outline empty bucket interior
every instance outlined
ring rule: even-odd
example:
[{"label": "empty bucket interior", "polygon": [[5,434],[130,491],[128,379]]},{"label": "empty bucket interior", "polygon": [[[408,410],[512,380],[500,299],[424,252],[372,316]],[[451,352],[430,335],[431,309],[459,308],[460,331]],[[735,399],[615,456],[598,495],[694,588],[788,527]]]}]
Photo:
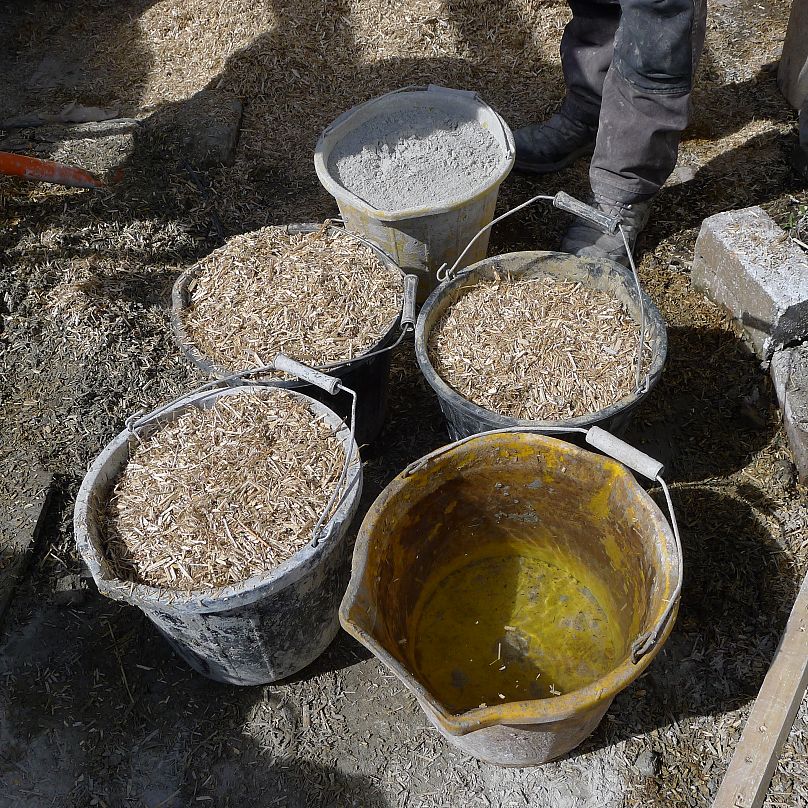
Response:
[{"label": "empty bucket interior", "polygon": [[436,460],[430,467],[392,484],[389,496],[363,526],[361,541],[367,541],[367,564],[348,619],[364,629],[449,715],[515,701],[553,698],[587,687],[628,660],[633,641],[656,622],[670,588],[667,527],[657,508],[620,464],[555,440],[533,435],[515,433],[479,438]]}]

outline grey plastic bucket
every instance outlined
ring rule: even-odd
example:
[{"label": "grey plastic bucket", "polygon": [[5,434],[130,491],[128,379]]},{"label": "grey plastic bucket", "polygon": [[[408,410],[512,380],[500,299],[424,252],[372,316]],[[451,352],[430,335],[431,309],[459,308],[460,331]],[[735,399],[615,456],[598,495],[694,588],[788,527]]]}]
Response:
[{"label": "grey plastic bucket", "polygon": [[[356,439],[361,444],[372,443],[379,435],[385,422],[387,410],[389,377],[393,346],[398,336],[401,317],[394,318],[375,344],[353,359],[321,366],[325,372],[340,379],[348,387],[356,392],[358,397],[357,410]],[[201,353],[186,331],[182,319],[182,314],[190,304],[189,286],[196,274],[195,268],[191,267],[180,275],[173,287],[171,321],[174,339],[188,361],[210,377],[224,379],[234,376],[238,369],[223,367]],[[352,398],[343,392],[332,398],[305,381],[267,379],[266,382],[282,388],[296,390],[324,403],[346,421],[350,419]],[[322,224],[291,224],[286,227],[288,233],[308,233],[317,231]],[[386,255],[373,244],[367,243],[382,264],[399,272],[404,277],[399,267]],[[343,228],[332,228],[339,233]]]},{"label": "grey plastic bucket", "polygon": [[472,435],[493,430],[530,427],[541,430],[542,426],[548,427],[548,434],[559,435],[558,427],[571,429],[598,426],[616,434],[622,434],[628,425],[634,410],[656,384],[661,376],[667,353],[667,330],[661,314],[646,293],[642,291],[642,304],[645,313],[646,351],[651,351],[651,365],[642,388],[606,408],[580,417],[551,421],[512,418],[486,409],[463,397],[443,380],[433,366],[428,351],[430,334],[443,313],[470,287],[482,281],[506,274],[528,278],[540,277],[547,274],[609,292],[617,297],[636,321],[640,320],[640,300],[634,278],[627,268],[606,259],[589,259],[556,252],[528,251],[505,254],[486,259],[470,267],[444,283],[432,292],[419,314],[415,334],[416,356],[422,374],[436,393],[452,439],[457,440]]},{"label": "grey plastic bucket", "polygon": [[[358,449],[343,421],[323,404],[292,390],[289,394],[307,403],[315,414],[324,418],[338,435],[350,460],[347,482],[348,491],[325,526],[316,547],[311,542],[273,570],[217,590],[174,591],[121,580],[112,573],[106,559],[98,516],[128,458],[132,442],[138,439],[128,430],[121,432],[95,459],[80,487],[74,510],[74,529],[77,546],[102,595],[139,607],[177,652],[194,670],[212,679],[238,685],[258,685],[281,679],[302,670],[324,652],[339,631],[338,608],[348,578],[351,548],[347,533],[358,506],[362,487],[362,472]],[[154,429],[196,406],[208,408],[221,396],[252,395],[268,385],[246,385],[213,391],[202,401],[182,400],[144,430]]]},{"label": "grey plastic bucket", "polygon": [[[492,221],[500,185],[512,169],[515,158],[513,135],[505,121],[475,93],[430,85],[404,88],[372,99],[345,112],[324,130],[317,143],[314,160],[317,176],[324,187],[335,199],[347,229],[360,234],[380,247],[405,271],[415,273],[419,278],[419,303],[436,286],[436,271],[444,264],[452,264],[475,234]],[[498,169],[469,198],[459,198],[442,205],[396,210],[377,209],[341,185],[332,175],[328,167],[329,158],[337,143],[362,124],[379,115],[425,108],[437,108],[462,120],[476,120],[492,134],[503,152]],[[488,236],[487,231],[465,257],[464,266],[484,258],[487,252]]]}]

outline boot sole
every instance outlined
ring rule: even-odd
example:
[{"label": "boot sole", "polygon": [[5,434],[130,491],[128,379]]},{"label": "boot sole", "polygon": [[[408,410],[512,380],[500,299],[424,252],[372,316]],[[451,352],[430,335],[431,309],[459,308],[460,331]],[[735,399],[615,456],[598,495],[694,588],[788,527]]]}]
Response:
[{"label": "boot sole", "polygon": [[517,155],[514,165],[514,170],[519,172],[540,175],[552,173],[562,170],[570,165],[577,160],[585,156],[591,155],[594,151],[595,145],[594,140],[593,142],[577,149],[567,155],[562,159],[553,163],[538,163],[525,160],[520,160]]}]

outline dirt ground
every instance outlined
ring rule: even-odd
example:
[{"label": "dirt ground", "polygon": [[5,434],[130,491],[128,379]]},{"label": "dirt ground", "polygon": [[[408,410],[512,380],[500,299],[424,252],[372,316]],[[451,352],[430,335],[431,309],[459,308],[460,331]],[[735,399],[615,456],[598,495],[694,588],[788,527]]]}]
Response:
[{"label": "dirt ground", "polygon": [[[340,112],[378,93],[408,84],[430,82],[478,90],[514,127],[544,117],[563,96],[557,45],[568,11],[558,0],[414,0],[305,0],[155,2],[151,0],[11,0],[0,7],[0,120],[39,111],[56,113],[72,101],[151,121],[120,147],[124,180],[102,193],[0,181],[0,502],[6,510],[32,467],[53,473],[55,490],[29,578],[16,594],[0,632],[0,806],[386,806],[708,806],[717,789],[808,565],[808,516],[804,489],[796,485],[770,382],[722,312],[690,288],[689,270],[697,230],[705,215],[760,203],[785,227],[793,226],[808,198],[785,159],[796,138],[796,116],[777,92],[775,71],[789,10],[786,1],[714,0],[690,126],[677,168],[639,245],[642,280],[668,321],[670,345],[666,374],[635,421],[629,438],[666,462],[683,533],[687,581],[675,631],[646,675],[619,696],[595,734],[568,758],[535,770],[501,770],[458,755],[436,735],[411,697],[365,650],[342,634],[323,657],[288,683],[243,690],[206,681],[177,659],[141,613],[88,592],[83,604],[63,607],[55,594],[65,576],[80,571],[71,529],[73,499],[88,463],[132,412],[167,400],[201,381],[172,343],[167,315],[171,285],[181,270],[217,246],[221,237],[267,224],[322,220],[336,209],[315,178],[311,156],[319,131]],[[437,406],[406,347],[394,361],[389,420],[379,444],[367,451],[365,508],[402,465],[447,441]],[[178,121],[193,122],[193,110],[219,95],[244,100],[244,118],[234,165],[189,174]],[[808,805],[808,703],[804,701],[769,792],[767,808]],[[493,234],[491,252],[555,247],[566,219],[544,207],[514,217]],[[584,164],[540,181],[513,176],[501,190],[501,210],[541,191],[586,192]],[[36,153],[99,155],[109,144],[63,133],[36,141]]]}]

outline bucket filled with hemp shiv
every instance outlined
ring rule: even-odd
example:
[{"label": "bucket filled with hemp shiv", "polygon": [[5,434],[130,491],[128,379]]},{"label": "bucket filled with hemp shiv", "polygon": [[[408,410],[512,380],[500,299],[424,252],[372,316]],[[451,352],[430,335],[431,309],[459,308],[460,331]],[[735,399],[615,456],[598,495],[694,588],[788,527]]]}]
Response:
[{"label": "bucket filled with hemp shiv", "polygon": [[[267,366],[279,352],[334,375],[358,394],[356,434],[360,443],[369,443],[379,435],[385,419],[391,353],[414,323],[414,288],[405,294],[409,280],[383,252],[360,237],[326,223],[322,225],[272,226],[234,237],[181,275],[175,284],[172,299],[172,321],[175,337],[187,358],[206,374],[219,379]],[[352,400],[345,392],[326,402],[318,388],[279,374],[270,378],[273,382],[323,400],[345,419],[350,416]]]},{"label": "bucket filled with hemp shiv", "polygon": [[77,545],[102,595],[140,607],[178,653],[197,671],[215,680],[246,686],[271,682],[301,670],[324,651],[339,630],[337,610],[349,573],[351,545],[346,535],[361,495],[362,473],[357,445],[345,423],[322,403],[300,393],[270,385],[253,384],[196,392],[131,423],[96,458],[83,482],[76,501],[74,523]]},{"label": "bucket filled with hemp shiv", "polygon": [[629,270],[614,262],[578,257],[561,253],[532,251],[507,254],[483,260],[452,277],[432,292],[420,313],[416,328],[416,357],[423,375],[437,394],[451,437],[457,439],[485,431],[514,427],[547,428],[548,434],[596,426],[621,434],[636,407],[659,380],[667,353],[667,334],[662,316]]}]

